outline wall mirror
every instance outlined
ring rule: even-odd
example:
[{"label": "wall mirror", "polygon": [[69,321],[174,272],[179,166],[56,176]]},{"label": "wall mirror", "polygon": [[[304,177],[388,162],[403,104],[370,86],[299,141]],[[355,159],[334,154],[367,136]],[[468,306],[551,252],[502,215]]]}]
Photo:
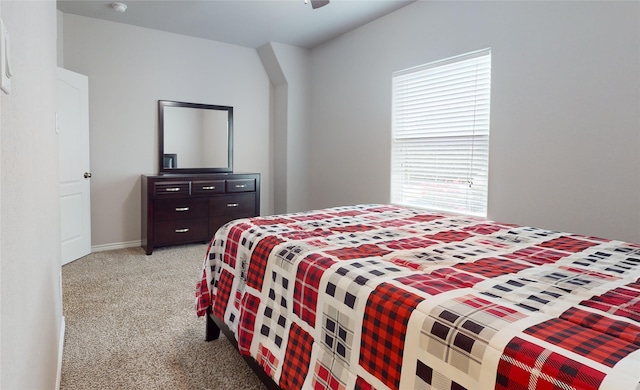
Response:
[{"label": "wall mirror", "polygon": [[159,100],[158,104],[159,122],[159,164],[161,173],[200,173],[233,172],[233,107]]}]

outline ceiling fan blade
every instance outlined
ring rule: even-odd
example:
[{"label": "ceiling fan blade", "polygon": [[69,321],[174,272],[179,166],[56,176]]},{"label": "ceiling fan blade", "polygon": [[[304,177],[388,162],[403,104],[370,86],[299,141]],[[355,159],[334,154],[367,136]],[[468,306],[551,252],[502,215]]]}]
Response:
[{"label": "ceiling fan blade", "polygon": [[328,4],[329,4],[330,0],[311,0],[312,9],[316,9],[324,6]]}]

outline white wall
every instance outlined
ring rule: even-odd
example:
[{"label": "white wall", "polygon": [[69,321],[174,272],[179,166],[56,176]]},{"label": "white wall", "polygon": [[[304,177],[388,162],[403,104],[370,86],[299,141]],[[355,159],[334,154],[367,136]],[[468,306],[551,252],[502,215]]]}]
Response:
[{"label": "white wall", "polygon": [[640,242],[640,2],[433,2],[419,1],[312,50],[311,207],[389,201],[391,75],[393,71],[488,47],[492,47],[492,82],[489,219]]},{"label": "white wall", "polygon": [[157,103],[159,99],[229,106],[234,106],[234,170],[240,172],[261,172],[261,212],[268,215],[273,209],[271,167],[270,112],[269,108],[270,83],[256,50],[248,48],[68,14],[64,14],[64,63],[66,68],[88,76],[89,82],[91,167],[92,239],[92,246],[132,242],[140,239],[140,175],[158,173]]},{"label": "white wall", "polygon": [[59,344],[62,326],[62,303],[59,278],[61,266],[60,257],[60,236],[58,168],[58,139],[55,132],[56,92],[56,16],[55,1],[1,1],[1,16],[11,36],[11,57],[13,74],[11,95],[0,94],[1,117],[0,128],[0,193],[1,313],[0,318],[1,370],[0,389],[54,389],[56,385]]}]

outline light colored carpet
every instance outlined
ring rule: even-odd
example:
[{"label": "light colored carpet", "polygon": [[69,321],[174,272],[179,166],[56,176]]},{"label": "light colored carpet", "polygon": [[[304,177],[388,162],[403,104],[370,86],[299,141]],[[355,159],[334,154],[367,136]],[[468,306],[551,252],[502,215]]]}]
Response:
[{"label": "light colored carpet", "polygon": [[61,389],[214,389],[219,390],[260,389],[264,387],[224,336],[212,342],[205,342],[205,319],[195,317],[195,287],[201,274],[201,269],[207,246],[203,244],[156,248],[151,256],[146,256],[141,248],[131,248],[93,253],[63,267],[63,310],[66,321],[66,329],[63,355]]}]

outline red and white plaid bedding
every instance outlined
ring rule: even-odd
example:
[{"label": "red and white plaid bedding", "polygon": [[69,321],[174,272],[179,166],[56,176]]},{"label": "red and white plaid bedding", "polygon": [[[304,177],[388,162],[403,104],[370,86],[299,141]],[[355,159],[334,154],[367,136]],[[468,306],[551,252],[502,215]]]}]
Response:
[{"label": "red and white plaid bedding", "polygon": [[208,307],[234,331],[241,353],[251,355],[283,389],[640,389],[640,245],[532,228],[502,224],[471,217],[435,213],[383,205],[360,205],[269,217],[262,217],[233,221],[222,228],[212,241],[205,259],[202,281],[197,288],[197,314],[205,315]]}]

